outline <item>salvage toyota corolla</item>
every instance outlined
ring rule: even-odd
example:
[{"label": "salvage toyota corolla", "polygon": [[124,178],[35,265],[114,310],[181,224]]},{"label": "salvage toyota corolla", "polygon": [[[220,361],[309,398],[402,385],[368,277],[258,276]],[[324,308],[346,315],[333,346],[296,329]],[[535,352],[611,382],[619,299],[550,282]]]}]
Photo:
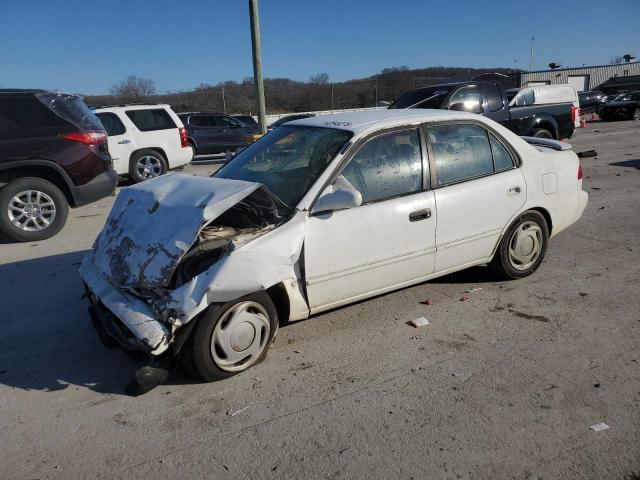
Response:
[{"label": "salvage toyota corolla", "polygon": [[578,220],[587,204],[579,159],[568,144],[547,139],[521,138],[486,117],[460,112],[411,109],[319,116],[286,123],[243,151],[210,178],[173,173],[121,190],[104,228],[80,268],[91,304],[91,315],[103,341],[150,354],[153,362],[137,379],[139,390],[148,389],[164,377],[153,375],[180,359],[196,377],[209,381],[227,377],[251,367],[263,358],[281,322],[298,320],[323,311],[479,264],[488,264],[509,280],[529,275],[541,265],[550,238]]}]

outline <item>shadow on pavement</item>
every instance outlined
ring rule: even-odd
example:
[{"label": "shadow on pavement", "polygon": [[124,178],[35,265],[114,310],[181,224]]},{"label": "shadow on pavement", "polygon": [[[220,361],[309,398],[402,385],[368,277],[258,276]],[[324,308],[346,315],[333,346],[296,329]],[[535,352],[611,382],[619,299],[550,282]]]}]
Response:
[{"label": "shadow on pavement", "polygon": [[640,159],[629,159],[631,160],[626,160],[622,161],[609,163],[609,165],[614,166],[633,168],[640,170]]},{"label": "shadow on pavement", "polygon": [[124,387],[131,379],[134,370],[139,366],[120,349],[107,349],[101,342],[90,320],[87,310],[88,302],[82,297],[84,290],[77,269],[86,251],[78,251],[0,265],[0,304],[2,308],[2,324],[3,332],[0,336],[0,384],[19,389],[43,391],[55,391],[82,386],[101,393],[124,393]]}]

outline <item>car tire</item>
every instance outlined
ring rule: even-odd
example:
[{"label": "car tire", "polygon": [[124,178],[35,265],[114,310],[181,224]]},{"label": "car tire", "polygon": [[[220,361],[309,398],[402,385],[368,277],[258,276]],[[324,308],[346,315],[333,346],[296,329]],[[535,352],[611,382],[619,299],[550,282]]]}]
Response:
[{"label": "car tire", "polygon": [[542,262],[546,253],[549,237],[548,225],[544,217],[538,211],[527,211],[518,217],[506,231],[490,265],[503,279],[516,279],[528,276],[534,272]]},{"label": "car tire", "polygon": [[67,200],[63,192],[54,184],[46,180],[35,177],[26,177],[10,181],[6,186],[0,189],[0,230],[13,240],[24,242],[44,240],[51,237],[60,231],[65,225],[69,208]]},{"label": "car tire", "polygon": [[274,338],[278,327],[277,311],[269,295],[264,292],[256,292],[222,305],[216,304],[209,306],[200,317],[182,352],[182,362],[191,375],[206,382],[224,379],[246,370],[264,359],[268,349]]},{"label": "car tire", "polygon": [[634,120],[640,120],[640,107],[633,112],[631,119],[632,118]]},{"label": "car tire", "polygon": [[540,138],[555,139],[555,138],[552,133],[548,130],[544,128],[537,128],[532,131],[532,136],[535,137]]},{"label": "car tire", "polygon": [[146,149],[137,152],[131,157],[129,173],[132,180],[137,183],[160,176],[167,172],[168,168],[166,160],[163,155],[156,151],[150,149]]}]

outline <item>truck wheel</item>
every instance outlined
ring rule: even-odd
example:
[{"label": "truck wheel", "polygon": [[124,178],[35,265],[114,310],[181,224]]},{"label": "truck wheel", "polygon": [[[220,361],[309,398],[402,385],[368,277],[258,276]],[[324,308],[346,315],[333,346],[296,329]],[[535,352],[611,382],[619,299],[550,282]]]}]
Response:
[{"label": "truck wheel", "polygon": [[518,279],[532,274],[540,265],[545,255],[549,238],[548,227],[546,221],[542,215],[535,211],[527,211],[520,216],[506,231],[490,265],[499,275],[506,279]]},{"label": "truck wheel", "polygon": [[554,137],[550,131],[546,129],[543,128],[533,129],[532,136],[534,137],[552,139],[554,139]]},{"label": "truck wheel", "polygon": [[182,357],[183,363],[189,372],[194,376],[208,382],[227,378],[245,370],[263,360],[278,328],[278,321],[276,309],[269,295],[264,292],[256,292],[222,305],[215,304],[208,307],[199,320],[185,346]]},{"label": "truck wheel", "polygon": [[0,230],[12,239],[23,242],[36,241],[50,238],[61,230],[65,224],[68,214],[68,205],[65,195],[57,186],[46,180],[35,177],[26,177],[14,180],[0,190]]},{"label": "truck wheel", "polygon": [[166,161],[162,155],[154,150],[146,149],[135,153],[131,159],[129,172],[131,177],[136,183],[153,178],[157,177],[167,172],[168,169]]}]

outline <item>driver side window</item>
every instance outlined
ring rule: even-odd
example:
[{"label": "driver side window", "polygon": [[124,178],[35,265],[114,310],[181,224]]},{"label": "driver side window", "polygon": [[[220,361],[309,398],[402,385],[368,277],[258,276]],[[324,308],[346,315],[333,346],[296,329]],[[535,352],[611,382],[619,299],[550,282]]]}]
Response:
[{"label": "driver side window", "polygon": [[363,203],[374,202],[415,192],[422,191],[422,159],[419,134],[416,128],[382,135],[374,138],[365,143],[350,161],[340,175],[361,193]]}]

